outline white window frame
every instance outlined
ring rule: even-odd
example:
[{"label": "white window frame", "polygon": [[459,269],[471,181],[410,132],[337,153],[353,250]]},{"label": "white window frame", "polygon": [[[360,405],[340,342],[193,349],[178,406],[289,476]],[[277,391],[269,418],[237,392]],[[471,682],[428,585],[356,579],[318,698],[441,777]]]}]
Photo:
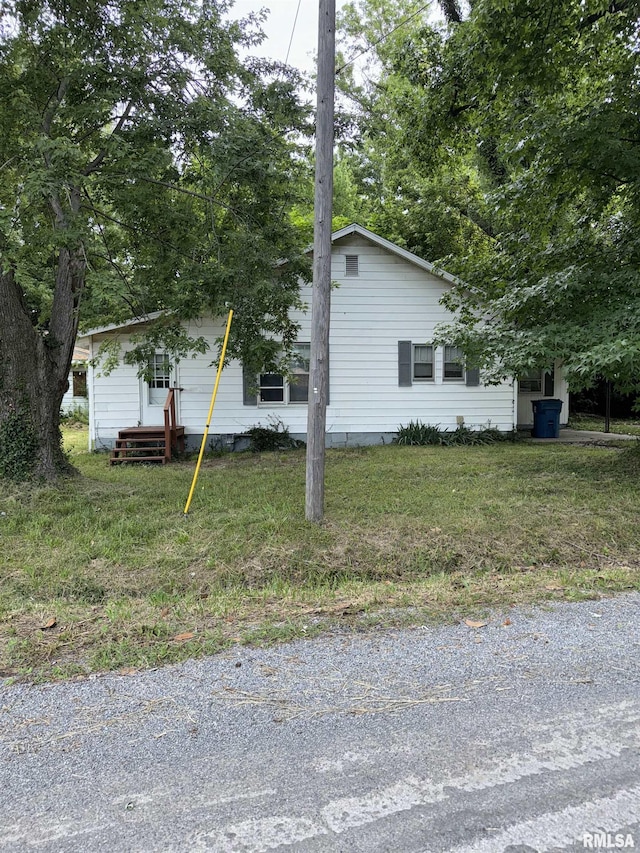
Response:
[{"label": "white window frame", "polygon": [[[299,406],[308,404],[309,367],[310,351],[310,342],[296,342],[293,347],[291,369],[291,377],[275,373],[264,373],[259,375],[257,397],[259,406],[263,407],[284,406]],[[297,375],[307,378],[307,392],[306,399],[302,400],[291,399],[291,391],[295,384],[291,378]],[[262,390],[272,390],[282,388],[282,400],[261,400]],[[269,376],[280,379],[282,384],[275,384],[267,385],[263,383],[263,378]],[[304,347],[304,355],[299,355]]]},{"label": "white window frame", "polygon": [[[433,345],[428,343],[426,344],[412,344],[412,383],[435,382],[435,349]],[[416,365],[421,364],[428,364],[431,363],[431,376],[416,376]],[[418,350],[426,349],[430,351],[431,359],[425,361],[417,359]]]},{"label": "white window frame", "polygon": [[[443,382],[456,382],[465,383],[465,370],[463,354],[459,347],[452,345],[445,345],[443,348],[443,355],[442,374]],[[461,368],[461,375],[457,376],[447,376],[447,364],[459,364]],[[457,350],[460,356],[460,360],[447,359],[447,350]]]}]

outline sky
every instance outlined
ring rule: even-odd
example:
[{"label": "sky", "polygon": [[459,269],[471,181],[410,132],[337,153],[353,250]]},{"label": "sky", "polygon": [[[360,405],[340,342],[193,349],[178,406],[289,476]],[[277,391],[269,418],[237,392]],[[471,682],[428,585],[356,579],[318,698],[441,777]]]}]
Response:
[{"label": "sky", "polygon": [[[284,62],[286,57],[299,0],[236,0],[229,17],[239,18],[263,8],[270,9],[270,14],[263,26],[267,38],[260,47],[251,49],[252,54],[267,57]],[[308,72],[315,70],[315,57],[317,45],[318,15],[318,0],[300,0],[300,7],[289,57],[289,64]],[[345,4],[346,0],[336,0],[337,11]]]}]

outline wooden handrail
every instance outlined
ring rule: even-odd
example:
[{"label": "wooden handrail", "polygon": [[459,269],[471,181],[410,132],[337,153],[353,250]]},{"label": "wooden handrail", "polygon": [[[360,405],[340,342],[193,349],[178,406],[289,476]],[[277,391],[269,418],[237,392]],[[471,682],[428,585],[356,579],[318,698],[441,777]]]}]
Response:
[{"label": "wooden handrail", "polygon": [[170,388],[163,408],[164,418],[165,456],[165,461],[169,462],[171,459],[172,448],[177,445],[176,415],[175,394],[176,388]]}]

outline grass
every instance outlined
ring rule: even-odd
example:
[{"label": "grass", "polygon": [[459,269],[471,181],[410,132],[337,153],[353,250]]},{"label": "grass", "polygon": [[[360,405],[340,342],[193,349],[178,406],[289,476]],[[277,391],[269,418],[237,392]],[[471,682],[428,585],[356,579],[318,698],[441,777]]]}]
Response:
[{"label": "grass", "polygon": [[109,467],[105,455],[85,453],[86,431],[65,429],[65,444],[84,477],[58,488],[11,488],[0,496],[0,537],[3,566],[0,590],[0,673],[33,679],[70,677],[101,670],[152,666],[247,643],[264,643],[314,635],[327,630],[457,619],[516,604],[553,599],[580,599],[640,587],[640,543],[637,535],[640,459],[638,447],[625,450],[521,443],[492,446],[445,448],[391,446],[328,452],[326,475],[326,522],[318,527],[304,520],[304,451],[229,455],[205,460],[189,516],[182,515],[193,472],[193,462],[161,466]]},{"label": "grass", "polygon": [[[569,427],[580,430],[604,431],[605,423],[605,417],[588,414],[572,414],[569,421]],[[640,436],[640,419],[616,419],[612,418],[610,421],[610,432],[613,433]]]}]

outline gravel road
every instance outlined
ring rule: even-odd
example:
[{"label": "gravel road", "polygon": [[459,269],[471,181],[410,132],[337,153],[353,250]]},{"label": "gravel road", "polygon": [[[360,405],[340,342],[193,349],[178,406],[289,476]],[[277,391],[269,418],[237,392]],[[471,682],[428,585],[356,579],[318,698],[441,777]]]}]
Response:
[{"label": "gravel road", "polygon": [[0,851],[214,851],[253,853],[272,850],[413,853],[518,853],[566,850],[640,848],[640,595],[540,608],[517,608],[490,617],[484,627],[450,626],[342,634],[265,649],[238,648],[213,658],[131,675],[107,675],[67,684],[36,686],[3,684],[0,695]]}]

